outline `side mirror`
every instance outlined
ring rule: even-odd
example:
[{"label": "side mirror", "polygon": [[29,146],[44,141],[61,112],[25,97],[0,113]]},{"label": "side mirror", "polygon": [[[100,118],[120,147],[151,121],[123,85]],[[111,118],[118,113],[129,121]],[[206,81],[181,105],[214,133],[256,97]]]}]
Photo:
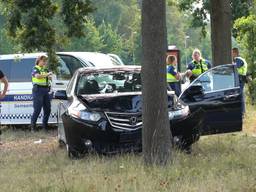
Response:
[{"label": "side mirror", "polygon": [[203,89],[202,85],[193,85],[188,88],[188,93],[193,96],[196,95],[203,95]]},{"label": "side mirror", "polygon": [[67,95],[65,90],[59,90],[55,92],[54,93],[53,98],[56,99],[63,100],[67,100]]}]

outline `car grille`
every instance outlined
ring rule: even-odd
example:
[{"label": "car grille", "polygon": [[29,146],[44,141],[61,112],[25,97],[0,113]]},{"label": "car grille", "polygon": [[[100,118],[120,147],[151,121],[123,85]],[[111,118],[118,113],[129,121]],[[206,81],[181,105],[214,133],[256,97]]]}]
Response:
[{"label": "car grille", "polygon": [[119,113],[111,112],[107,112],[105,113],[112,127],[113,127],[126,130],[136,130],[142,127],[142,114],[140,113]]}]

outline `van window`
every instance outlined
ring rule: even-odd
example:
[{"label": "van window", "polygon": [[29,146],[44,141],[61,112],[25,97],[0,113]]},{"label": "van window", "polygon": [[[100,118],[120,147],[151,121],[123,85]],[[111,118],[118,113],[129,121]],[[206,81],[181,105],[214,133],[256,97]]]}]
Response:
[{"label": "van window", "polygon": [[35,64],[35,58],[30,58],[26,59],[19,59],[1,60],[0,63],[0,68],[3,72],[10,82],[31,82],[31,73],[33,68]]}]

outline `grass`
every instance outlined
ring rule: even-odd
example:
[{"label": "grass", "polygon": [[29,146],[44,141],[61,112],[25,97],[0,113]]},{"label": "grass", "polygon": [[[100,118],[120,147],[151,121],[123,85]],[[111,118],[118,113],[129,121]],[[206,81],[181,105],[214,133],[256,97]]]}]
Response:
[{"label": "grass", "polygon": [[[173,151],[173,161],[166,167],[146,167],[143,165],[142,156],[133,154],[118,155],[109,157],[90,155],[80,160],[72,160],[68,159],[65,149],[59,149],[56,139],[56,131],[46,134],[42,132],[32,134],[28,132],[8,130],[3,133],[2,137],[3,145],[0,145],[0,192],[7,192],[90,192],[124,192],[155,192],[176,191],[180,192],[193,191],[197,192],[214,191],[251,192],[256,191],[256,136],[256,122],[255,115],[256,111],[250,107],[246,116],[244,127],[244,132],[240,133],[203,137],[193,147],[193,151],[192,155],[186,155],[177,151]],[[41,143],[34,142],[41,139]]]}]

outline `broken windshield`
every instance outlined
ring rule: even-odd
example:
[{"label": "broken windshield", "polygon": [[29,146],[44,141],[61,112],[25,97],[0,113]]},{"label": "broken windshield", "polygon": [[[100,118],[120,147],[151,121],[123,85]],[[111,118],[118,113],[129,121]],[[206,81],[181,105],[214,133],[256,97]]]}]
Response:
[{"label": "broken windshield", "polygon": [[107,93],[132,92],[140,92],[142,87],[141,84],[141,78],[140,73],[136,72],[129,72],[120,71],[116,72],[110,72],[98,73],[82,74],[79,79],[77,86],[77,94],[80,95],[103,94]]}]

